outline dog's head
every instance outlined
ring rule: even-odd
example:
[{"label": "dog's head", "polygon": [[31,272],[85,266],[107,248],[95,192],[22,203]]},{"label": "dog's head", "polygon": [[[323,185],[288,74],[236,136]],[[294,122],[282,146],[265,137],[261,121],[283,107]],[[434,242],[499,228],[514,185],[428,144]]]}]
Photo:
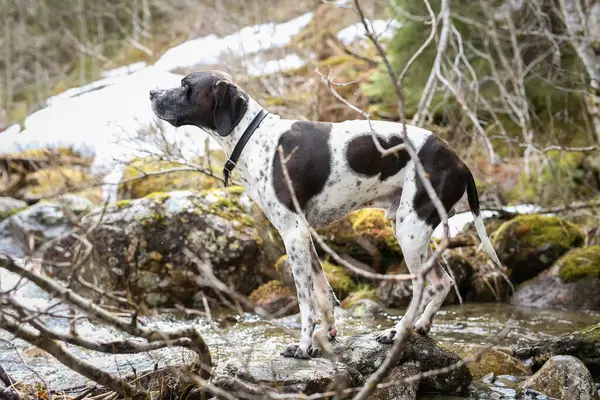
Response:
[{"label": "dog's head", "polygon": [[223,72],[215,71],[205,71],[192,73],[183,78],[180,87],[164,90],[150,90],[150,97],[153,110],[157,117],[166,121],[174,126],[193,125],[214,132],[223,137],[228,136],[240,121],[247,109],[249,97],[243,90],[233,83],[231,76]]}]

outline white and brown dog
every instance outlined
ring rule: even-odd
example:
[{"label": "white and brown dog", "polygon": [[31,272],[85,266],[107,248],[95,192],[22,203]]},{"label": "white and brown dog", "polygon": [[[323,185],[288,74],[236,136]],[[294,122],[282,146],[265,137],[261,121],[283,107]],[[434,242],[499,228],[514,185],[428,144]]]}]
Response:
[{"label": "white and brown dog", "polygon": [[[187,75],[177,88],[149,91],[153,110],[157,116],[175,126],[194,125],[209,133],[231,157],[224,170],[227,179],[230,170],[236,167],[248,195],[258,204],[281,235],[292,266],[300,310],[302,327],[300,343],[290,345],[281,353],[287,357],[306,358],[317,354],[318,348],[312,334],[327,335],[331,340],[336,334],[334,307],[338,302],[325,277],[308,229],[299,220],[283,172],[277,148],[281,145],[286,156],[295,151],[286,164],[301,210],[312,227],[325,226],[353,211],[364,208],[383,208],[390,220],[410,272],[415,276],[428,256],[430,237],[441,220],[416,172],[414,163],[405,150],[383,157],[375,146],[368,122],[363,120],[329,123],[288,120],[269,114],[224,72],[204,71]],[[407,134],[448,213],[466,192],[477,230],[484,249],[497,264],[498,259],[486,233],[480,213],[478,196],[471,171],[450,147],[430,131],[407,125]],[[429,332],[433,319],[451,288],[452,281],[444,269],[438,266],[427,276],[435,294],[415,323],[415,328],[421,335]],[[400,123],[373,121],[372,125],[383,149],[403,143]],[[392,343],[401,325],[378,335],[380,343]],[[321,311],[321,328],[314,332]]]}]

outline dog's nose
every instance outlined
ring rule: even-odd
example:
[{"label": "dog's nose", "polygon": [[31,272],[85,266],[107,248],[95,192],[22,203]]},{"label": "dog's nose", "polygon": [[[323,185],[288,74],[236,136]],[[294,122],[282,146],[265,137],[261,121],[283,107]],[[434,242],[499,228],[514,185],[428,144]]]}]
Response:
[{"label": "dog's nose", "polygon": [[157,95],[160,91],[161,90],[152,89],[151,91],[150,89],[149,95],[150,93],[150,98],[152,98]]}]

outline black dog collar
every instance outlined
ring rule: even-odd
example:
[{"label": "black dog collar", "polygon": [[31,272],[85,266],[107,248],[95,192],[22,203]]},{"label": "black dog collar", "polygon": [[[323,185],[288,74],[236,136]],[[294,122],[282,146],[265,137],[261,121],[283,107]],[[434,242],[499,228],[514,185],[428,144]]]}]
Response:
[{"label": "black dog collar", "polygon": [[224,181],[225,188],[226,186],[227,188],[229,179],[231,173],[235,167],[237,161],[243,149],[252,135],[259,126],[268,113],[266,110],[262,109],[255,117],[250,124],[246,129],[239,140],[229,158],[226,162],[223,169]]}]

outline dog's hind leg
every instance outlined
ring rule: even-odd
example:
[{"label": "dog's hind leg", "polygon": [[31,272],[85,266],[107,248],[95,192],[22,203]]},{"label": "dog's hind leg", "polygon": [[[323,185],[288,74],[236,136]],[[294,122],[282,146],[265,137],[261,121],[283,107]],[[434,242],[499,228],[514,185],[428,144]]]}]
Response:
[{"label": "dog's hind leg", "polygon": [[[422,314],[415,323],[415,330],[419,333],[425,335],[429,333],[435,316],[439,310],[452,287],[453,282],[448,273],[443,269],[438,260],[436,260],[433,269],[428,274],[427,278],[433,297]],[[431,256],[431,251],[429,251],[427,256]]]},{"label": "dog's hind leg", "polygon": [[301,317],[301,336],[299,344],[290,344],[281,354],[286,357],[309,358],[317,354],[318,349],[312,345],[312,337],[317,320],[317,306],[312,269],[313,261],[316,257],[316,253],[312,244],[310,233],[307,229],[303,229],[297,225],[281,233],[291,265],[296,288]]},{"label": "dog's hind leg", "polygon": [[[415,277],[420,274],[423,263],[427,260],[427,256],[429,251],[429,242],[434,229],[419,217],[413,207],[411,190],[405,190],[402,196],[402,200],[396,216],[395,227],[395,235],[399,242],[406,263],[410,273]],[[425,300],[425,294],[423,285],[419,285],[416,279],[413,279],[413,296],[405,315],[409,315],[413,321],[417,319],[419,310],[423,309],[423,303]],[[401,329],[408,329],[411,327],[406,326],[406,318],[403,318],[394,328],[386,330],[378,336],[377,340],[381,343],[392,343],[397,336]]]},{"label": "dog's hind leg", "polygon": [[326,338],[330,340],[334,339],[337,333],[335,323],[334,308],[339,302],[328,281],[323,270],[321,263],[311,242],[311,249],[312,261],[311,265],[312,269],[316,299],[322,316],[321,322],[321,326],[314,334],[314,342]]}]

